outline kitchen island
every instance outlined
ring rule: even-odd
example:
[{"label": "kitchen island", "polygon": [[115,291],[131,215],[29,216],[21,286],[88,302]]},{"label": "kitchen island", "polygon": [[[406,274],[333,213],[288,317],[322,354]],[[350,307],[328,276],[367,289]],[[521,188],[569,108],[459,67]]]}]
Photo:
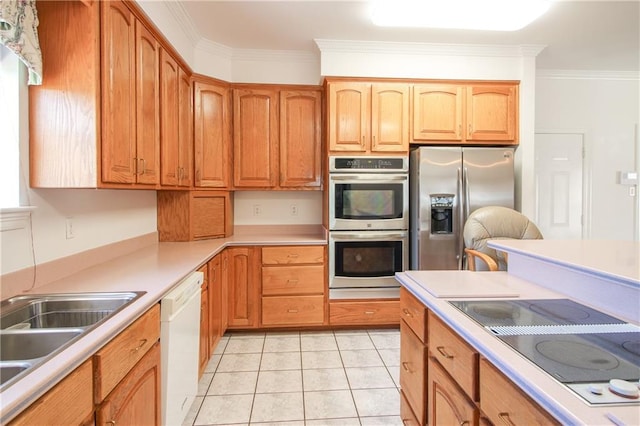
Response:
[{"label": "kitchen island", "polygon": [[[634,325],[639,326],[640,308],[640,246],[637,242],[560,241],[543,240],[521,241],[502,240],[490,242],[490,246],[509,253],[509,272],[431,271],[409,271],[396,275],[402,286],[423,305],[432,316],[443,323],[511,382],[528,398],[562,424],[617,424],[640,425],[640,403],[637,399],[623,405],[590,405],[577,394],[520,354],[449,302],[453,301],[490,300],[569,299]],[[484,412],[482,394],[468,395]],[[436,351],[428,341],[430,353]]]}]

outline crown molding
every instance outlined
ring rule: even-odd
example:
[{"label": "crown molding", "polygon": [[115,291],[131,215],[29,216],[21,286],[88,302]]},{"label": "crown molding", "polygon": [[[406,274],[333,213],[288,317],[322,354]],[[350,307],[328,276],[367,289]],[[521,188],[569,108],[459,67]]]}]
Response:
[{"label": "crown molding", "polygon": [[202,39],[201,34],[196,30],[196,26],[195,24],[180,2],[162,2],[188,38],[194,46]]},{"label": "crown molding", "polygon": [[510,57],[523,57],[536,56],[547,46],[543,45],[496,45],[472,44],[417,43],[370,41],[333,40],[325,39],[314,39],[316,44],[322,53],[329,52],[336,53],[367,53],[401,55],[426,55],[467,56]]},{"label": "crown molding", "polygon": [[225,45],[210,40],[208,39],[202,38],[195,44],[195,50],[199,50],[209,54],[231,60],[233,56],[233,49]]},{"label": "crown molding", "polygon": [[536,78],[553,79],[589,80],[615,80],[636,81],[640,81],[640,72],[636,71],[615,71],[583,70],[542,69],[536,69]]},{"label": "crown molding", "polygon": [[247,49],[235,49],[203,38],[196,44],[196,49],[209,54],[231,60],[251,61],[272,62],[277,62],[281,61],[303,63],[314,63],[319,61],[319,55],[314,53],[303,51],[275,50]]}]

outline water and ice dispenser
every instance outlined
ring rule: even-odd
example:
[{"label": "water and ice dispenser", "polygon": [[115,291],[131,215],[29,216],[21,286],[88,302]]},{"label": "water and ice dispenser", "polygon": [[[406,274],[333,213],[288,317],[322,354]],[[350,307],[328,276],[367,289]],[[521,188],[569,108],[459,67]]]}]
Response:
[{"label": "water and ice dispenser", "polygon": [[449,234],[453,233],[453,214],[454,194],[430,194],[431,210],[431,234]]}]

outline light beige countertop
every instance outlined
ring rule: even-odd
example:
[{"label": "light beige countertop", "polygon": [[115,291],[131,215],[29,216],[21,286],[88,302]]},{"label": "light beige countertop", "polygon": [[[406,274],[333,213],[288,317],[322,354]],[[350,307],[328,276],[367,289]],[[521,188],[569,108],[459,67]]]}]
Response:
[{"label": "light beige countertop", "polygon": [[321,226],[301,227],[259,226],[236,227],[235,235],[229,238],[186,242],[172,242],[156,243],[136,251],[88,268],[67,277],[34,289],[33,294],[95,292],[144,291],[144,295],[79,339],[50,360],[35,368],[21,379],[0,393],[0,423],[5,424],[98,350],[152,306],[183,279],[225,248],[230,246],[255,245],[327,245],[326,234]]}]

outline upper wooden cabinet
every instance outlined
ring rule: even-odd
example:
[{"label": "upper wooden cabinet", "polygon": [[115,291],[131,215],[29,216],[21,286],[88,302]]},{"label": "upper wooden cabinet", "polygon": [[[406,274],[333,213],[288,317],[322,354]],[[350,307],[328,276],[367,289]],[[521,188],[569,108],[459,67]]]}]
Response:
[{"label": "upper wooden cabinet", "polygon": [[321,92],[317,90],[292,90],[273,88],[236,88],[233,92],[234,115],[233,122],[234,189],[320,189],[321,183]]},{"label": "upper wooden cabinet", "polygon": [[518,144],[518,83],[501,83],[497,82],[479,83],[466,84],[448,83],[434,83],[416,84],[413,88],[413,129],[412,140],[445,143],[500,144]]},{"label": "upper wooden cabinet", "polygon": [[377,83],[344,81],[328,82],[329,148],[330,153],[407,153],[409,148],[409,83]]},{"label": "upper wooden cabinet", "polygon": [[159,182],[159,58],[159,43],[135,5],[116,0],[107,2],[49,1],[38,3],[40,45],[43,57],[43,86],[30,86],[30,135],[31,187],[127,187],[154,188]]},{"label": "upper wooden cabinet", "polygon": [[192,94],[190,77],[172,56],[166,50],[160,48],[160,97],[161,119],[161,186],[166,187],[192,187],[193,178],[192,159],[193,143],[192,120],[193,116],[192,103]]},{"label": "upper wooden cabinet", "polygon": [[226,189],[230,188],[231,128],[231,92],[227,85],[208,78],[197,77],[194,83],[194,164],[195,178],[194,185],[199,188],[207,188]]}]

